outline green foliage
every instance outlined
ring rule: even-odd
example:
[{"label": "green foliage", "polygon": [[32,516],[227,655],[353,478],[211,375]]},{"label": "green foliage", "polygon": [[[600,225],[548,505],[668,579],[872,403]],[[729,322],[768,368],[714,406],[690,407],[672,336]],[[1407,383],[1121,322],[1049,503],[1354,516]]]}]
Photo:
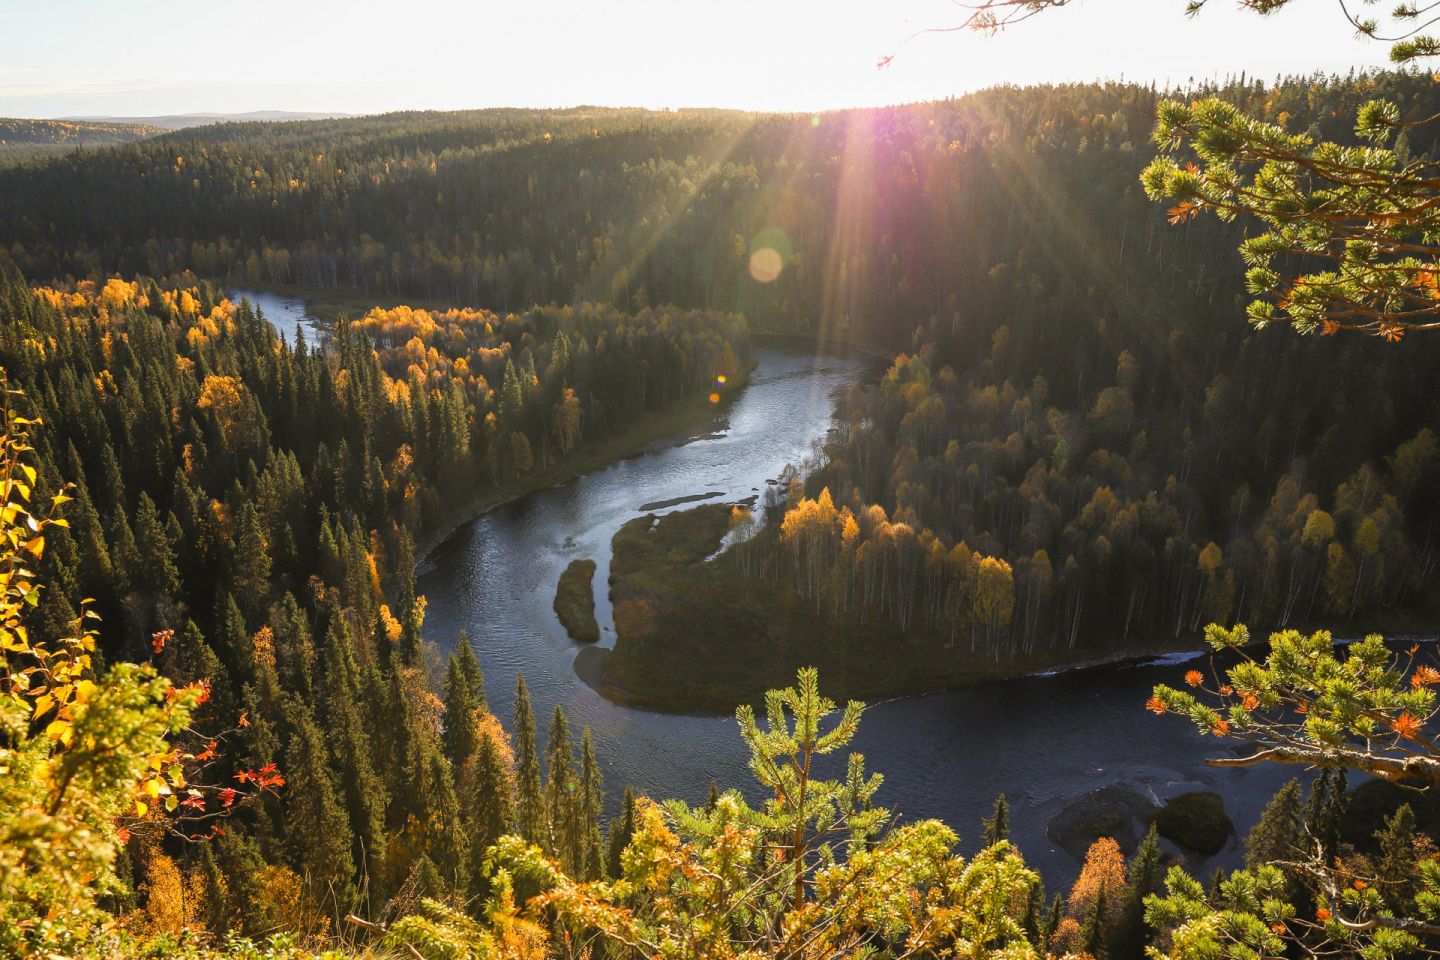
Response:
[{"label": "green foliage", "polygon": [[27,436],[34,421],[19,413],[22,395],[0,374],[0,549],[0,952],[10,956],[74,951],[93,939],[105,920],[97,901],[122,889],[113,868],[118,844],[117,821],[131,821],[148,809],[142,798],[150,787],[153,797],[183,783],[177,766],[161,781],[154,772],[173,754],[169,739],[184,728],[200,699],[199,690],[176,691],[150,667],[121,663],[100,674],[91,662],[96,636],[79,620],[65,639],[34,636],[28,625],[40,600],[41,586],[30,566],[43,562],[46,537],[66,524],[52,512],[70,498],[57,494],[51,499],[50,514],[36,514],[31,506],[37,474]]},{"label": "green foliage", "polygon": [[[1246,284],[1254,298],[1247,312],[1257,329],[1285,318],[1300,333],[1358,330],[1398,342],[1409,329],[1439,329],[1435,264],[1440,228],[1434,209],[1430,161],[1410,160],[1386,145],[1403,125],[1395,103],[1374,99],[1359,109],[1354,133],[1368,145],[1346,146],[1251,117],[1235,105],[1213,97],[1188,103],[1167,99],[1158,105],[1154,140],[1167,154],[1156,158],[1140,177],[1151,199],[1177,201],[1170,211],[1171,223],[1183,223],[1204,210],[1229,221],[1241,216],[1257,218],[1268,230],[1247,238],[1239,248],[1248,268]],[[1168,154],[1187,144],[1201,164],[1183,163]],[[1306,264],[1328,262],[1331,267],[1287,274],[1295,260]]]},{"label": "green foliage", "polygon": [[[815,764],[849,744],[863,709],[853,702],[832,719],[835,705],[820,694],[814,671],[800,671],[795,687],[770,693],[763,727],[747,707],[736,712],[757,779],[778,794],[759,808],[750,807],[737,790],[724,791],[710,807],[691,808],[681,802],[634,801],[634,831],[624,849],[618,878],[587,882],[571,877],[538,847],[514,836],[503,838],[491,851],[492,880],[498,893],[485,907],[486,925],[428,903],[420,916],[403,920],[393,927],[388,942],[413,945],[427,957],[489,956],[503,937],[519,952],[536,949],[535,940],[517,942],[521,931],[537,933],[553,922],[567,939],[597,942],[609,956],[830,956],[872,952],[1029,960],[1038,955],[1023,930],[1024,915],[1037,879],[1007,842],[988,847],[968,862],[953,854],[954,833],[932,820],[887,829],[884,811],[869,806],[879,778],[866,778],[860,757],[851,755],[844,780],[822,780]],[[510,891],[522,884],[540,892],[519,909],[510,899]]]},{"label": "green foliage", "polygon": [[1257,747],[1253,757],[1217,763],[1236,765],[1266,760],[1329,767],[1350,767],[1391,779],[1411,777],[1440,780],[1440,763],[1427,751],[1416,752],[1410,745],[1426,746],[1431,742],[1424,729],[1436,716],[1435,684],[1440,683],[1440,671],[1414,659],[1419,647],[1395,654],[1377,634],[1339,650],[1328,630],[1306,635],[1292,630],[1273,634],[1264,661],[1255,660],[1245,651],[1250,635],[1244,626],[1227,629],[1211,624],[1205,634],[1213,649],[1235,654],[1240,662],[1224,671],[1228,681],[1206,689],[1204,674],[1192,670],[1186,681],[1203,692],[1194,694],[1158,685],[1148,706],[1157,713],[1173,712],[1190,719],[1202,733],[1242,737]]}]

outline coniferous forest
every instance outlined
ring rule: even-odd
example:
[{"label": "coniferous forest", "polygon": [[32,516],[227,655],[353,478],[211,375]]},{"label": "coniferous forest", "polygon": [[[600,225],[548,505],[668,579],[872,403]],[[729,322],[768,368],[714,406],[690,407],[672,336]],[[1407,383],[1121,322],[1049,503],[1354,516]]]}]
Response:
[{"label": "coniferous forest", "polygon": [[[35,143],[0,163],[0,666],[0,957],[905,958],[1263,960],[1313,955],[1395,960],[1440,952],[1440,761],[1434,746],[1440,607],[1440,354],[1434,204],[1439,124],[1435,75],[1404,66],[1394,70],[1193,84],[1181,90],[1121,82],[996,88],[938,102],[807,114],[601,108],[499,109],[194,126],[4,121]],[[733,715],[754,782],[715,783],[702,804],[615,787],[600,738],[552,693],[487,682],[486,638],[435,627],[417,570],[478,517],[622,463],[741,431],[746,394],[778,380],[768,356],[854,363],[807,450],[749,496],[636,494],[602,557],[576,554],[556,583],[529,584],[519,557],[497,574],[514,594],[543,587],[572,670],[616,708]],[[1012,838],[1011,819],[1040,814],[1001,795],[982,824],[946,823],[890,808],[880,758],[851,752],[871,698],[912,695],[1169,651],[1208,651],[1134,707],[1135,721],[1206,739],[1223,768],[1283,763],[1295,772],[1253,822],[1233,823],[1220,788],[1083,798],[1052,821],[1050,839],[1077,854],[1072,871],[1041,873]],[[323,336],[289,338],[239,290],[304,299]],[[981,9],[1042,11],[1065,0],[981,0]],[[512,630],[502,610],[476,632]]]}]

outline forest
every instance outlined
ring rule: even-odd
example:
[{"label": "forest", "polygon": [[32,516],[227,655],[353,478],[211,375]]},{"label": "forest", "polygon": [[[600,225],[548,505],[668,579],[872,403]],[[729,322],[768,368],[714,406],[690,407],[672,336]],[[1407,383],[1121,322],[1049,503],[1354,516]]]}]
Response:
[{"label": "forest", "polygon": [[500,484],[563,458],[590,437],[710,384],[749,351],[743,320],[709,313],[658,309],[621,317],[612,307],[544,308],[516,317],[471,310],[442,314],[379,310],[339,328],[326,351],[290,346],[248,307],[220,297],[210,285],[165,290],[152,281],[36,287],[11,274],[0,297],[0,364],[20,398],[9,415],[44,424],[32,434],[35,496],[64,495],[67,526],[51,533],[38,571],[48,585],[31,619],[35,632],[61,637],[82,611],[106,625],[94,655],[100,662],[150,661],[175,684],[204,687],[187,729],[211,785],[187,787],[179,770],[164,785],[167,804],[131,818],[119,871],[129,892],[109,903],[119,913],[140,909],[138,930],[196,923],[214,930],[313,930],[334,912],[377,908],[403,891],[470,891],[486,848],[514,825],[569,849],[577,873],[601,870],[595,756],[588,736],[569,732],[562,712],[549,719],[547,779],[540,787],[534,718],[518,722],[514,745],[485,710],[484,678],[468,644],[447,664],[436,664],[422,636],[425,602],[414,590],[415,542],[480,486]]},{"label": "forest", "polygon": [[[1440,501],[1434,337],[1313,337],[1245,327],[1244,224],[1165,210],[1141,185],[1163,90],[1123,83],[989,90],[945,102],[808,115],[596,109],[430,113],[197,128],[0,170],[0,363],[5,382],[0,574],[0,953],[19,956],[787,957],[1057,957],[1269,960],[1294,950],[1386,960],[1427,952],[1440,895],[1434,802],[1398,788],[1349,789],[1345,768],[1413,785],[1440,780],[1423,727],[1436,717],[1434,656],[1376,636],[1339,651],[1330,636],[1434,628]],[[640,446],[646,416],[718,404],[751,370],[754,334],[796,334],[893,356],[882,375],[842,397],[828,441],[751,506],[712,504],[666,518],[742,541],[724,554],[616,552],[618,657],[663,677],[624,637],[637,576],[692,566],[686,600],[714,591],[710,630],[727,625],[726,599],[773,597],[768,627],[806,640],[739,696],[724,686],[724,655],[700,678],[735,717],[756,784],[716,784],[705,803],[605,795],[596,741],[561,709],[537,718],[526,684],[494,691],[470,642],[429,632],[415,562],[437,535],[481,509],[557,479],[594,451]],[[1056,894],[1010,842],[1003,796],[966,857],[951,825],[893,815],[853,741],[866,707],[831,702],[898,641],[997,668],[1209,642],[1216,665],[1154,692],[1149,710],[1323,771],[1280,791],[1244,843],[1244,867],[1203,885],[1186,873],[1187,834],[1162,814],[1133,855],[1097,836],[1075,881]],[[1415,117],[1440,113],[1433,77],[1400,71],[1204,85],[1188,91],[1321,138],[1346,139],[1363,104],[1384,97]],[[228,289],[237,283],[351,304],[318,347],[289,342]],[[1409,128],[1393,147],[1403,157],[1434,157],[1435,125]]]},{"label": "forest", "polygon": [[[11,172],[0,180],[0,228],[15,264],[29,275],[82,277],[109,270],[163,277],[189,270],[238,282],[337,288],[387,300],[416,297],[506,311],[531,303],[611,302],[624,311],[659,303],[742,312],[754,331],[797,331],[904,351],[878,391],[859,392],[843,405],[844,430],[789,498],[792,510],[828,489],[836,514],[796,513],[784,552],[774,509],[768,576],[794,576],[803,595],[826,594],[829,609],[998,657],[1039,651],[1124,650],[1139,638],[1194,637],[1209,620],[1243,621],[1262,628],[1335,621],[1405,630],[1430,613],[1436,563],[1437,399],[1428,382],[1434,345],[1417,341],[1401,356],[1377,342],[1318,343],[1224,321],[1244,302],[1235,227],[1205,219],[1172,226],[1139,187],[1158,91],[1116,84],[988,91],[950,102],[800,117],[709,111],[506,111],[217,126]],[[1365,99],[1384,96],[1415,116],[1440,109],[1428,77],[1392,73],[1202,87],[1263,118],[1339,137]],[[971,555],[997,558],[1013,612],[976,626]],[[774,247],[784,268],[765,284],[743,268],[753,252]],[[845,511],[857,521],[861,574],[839,547]],[[1430,154],[1434,129],[1419,126],[1402,134],[1401,154]],[[538,420],[533,428],[544,460],[555,434]]]}]

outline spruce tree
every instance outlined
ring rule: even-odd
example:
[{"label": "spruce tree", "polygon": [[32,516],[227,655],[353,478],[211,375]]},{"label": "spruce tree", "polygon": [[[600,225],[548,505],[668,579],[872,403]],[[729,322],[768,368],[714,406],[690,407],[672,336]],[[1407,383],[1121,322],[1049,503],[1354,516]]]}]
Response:
[{"label": "spruce tree", "polygon": [[1293,859],[1298,855],[1302,826],[1300,786],[1297,779],[1291,779],[1274,795],[1266,806],[1259,820],[1244,840],[1246,869],[1252,870],[1264,865]]},{"label": "spruce tree", "polygon": [[169,536],[154,503],[147,493],[141,492],[138,501],[134,529],[139,567],[131,580],[153,599],[177,597],[180,581]]},{"label": "spruce tree", "polygon": [[461,776],[462,791],[461,802],[466,815],[470,847],[470,865],[469,876],[472,891],[479,896],[488,892],[483,883],[483,863],[488,849],[514,827],[514,803],[511,790],[511,777],[498,743],[493,735],[481,735],[470,763]]},{"label": "spruce tree", "polygon": [[349,821],[339,797],[323,734],[305,706],[295,705],[292,709],[293,736],[286,752],[285,827],[293,859],[311,897],[333,916],[340,916],[354,905],[352,853],[354,840]]},{"label": "spruce tree", "polygon": [[583,863],[581,832],[579,825],[580,800],[573,748],[566,715],[561,707],[556,705],[547,737],[545,800],[551,851],[559,856],[569,872],[575,874]]},{"label": "spruce tree", "polygon": [[1052,899],[1045,919],[1042,943],[1042,947],[1048,946],[1058,930],[1066,911],[1066,905],[1063,897],[1057,893]]},{"label": "spruce tree", "polygon": [[1083,946],[1083,952],[1098,960],[1106,960],[1106,912],[1107,908],[1105,891],[1102,886],[1097,892],[1084,918],[1081,942]]},{"label": "spruce tree", "polygon": [[247,500],[241,508],[237,522],[237,533],[230,569],[230,582],[233,595],[249,622],[256,622],[264,613],[270,588],[271,564],[267,541],[260,516]]},{"label": "spruce tree", "polygon": [[478,707],[471,677],[467,675],[457,654],[452,653],[448,661],[443,693],[444,711],[443,741],[446,755],[454,769],[458,771],[468,762],[476,746],[476,723]]},{"label": "spruce tree", "polygon": [[360,689],[355,677],[356,669],[350,655],[349,632],[339,617],[332,620],[328,636],[323,709],[351,827],[356,839],[356,866],[361,876],[378,875],[386,853],[385,812],[387,800],[383,784],[375,769],[370,743],[359,709]]},{"label": "spruce tree", "polygon": [[1162,851],[1159,844],[1157,826],[1152,822],[1143,840],[1128,864],[1123,905],[1110,940],[1110,953],[1113,960],[1140,960],[1144,957],[1147,935],[1144,918],[1144,901],[1147,896],[1160,892],[1162,878]]},{"label": "spruce tree", "polygon": [[1384,827],[1374,834],[1378,849],[1375,860],[1375,874],[1377,887],[1388,905],[1400,915],[1405,915],[1399,911],[1408,909],[1419,889],[1419,863],[1434,852],[1434,843],[1418,831],[1414,812],[1409,804],[1402,804],[1391,817],[1386,818]]},{"label": "spruce tree", "polygon": [[483,672],[473,646],[466,631],[462,629],[457,636],[456,653],[461,671],[470,684],[470,690],[478,711],[489,711],[485,693]]},{"label": "spruce tree", "polygon": [[607,873],[612,878],[618,878],[622,871],[622,853],[629,844],[636,827],[636,799],[632,788],[627,786],[624,791],[620,816],[610,824],[607,840]]},{"label": "spruce tree", "polygon": [[549,849],[545,799],[541,783],[540,767],[536,741],[536,726],[528,691],[522,674],[517,679],[514,719],[515,752],[517,773],[516,790],[516,825],[519,835],[529,842]]},{"label": "spruce tree", "polygon": [[995,800],[992,817],[982,820],[984,842],[987,847],[993,846],[1009,839],[1009,826],[1008,822],[1009,808],[1006,796],[1002,792]]},{"label": "spruce tree", "polygon": [[603,779],[591,732],[588,726],[582,731],[580,785],[580,804],[578,828],[581,832],[580,843],[583,865],[583,875],[587,880],[600,880],[605,872],[605,863],[600,830],[600,820],[604,799]]}]

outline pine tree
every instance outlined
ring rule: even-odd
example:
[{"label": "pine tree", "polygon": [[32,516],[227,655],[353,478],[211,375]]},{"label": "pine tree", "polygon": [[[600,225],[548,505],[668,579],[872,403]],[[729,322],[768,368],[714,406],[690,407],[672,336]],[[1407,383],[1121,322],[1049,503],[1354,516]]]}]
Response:
[{"label": "pine tree", "polygon": [[529,842],[549,848],[545,798],[542,787],[539,760],[536,743],[536,726],[528,691],[522,674],[517,679],[514,720],[517,776],[516,791],[516,826],[519,834]]},{"label": "pine tree", "polygon": [[987,847],[992,846],[1009,839],[1009,826],[1008,822],[1009,808],[1006,796],[1002,793],[996,798],[992,817],[982,820],[984,842]]}]

